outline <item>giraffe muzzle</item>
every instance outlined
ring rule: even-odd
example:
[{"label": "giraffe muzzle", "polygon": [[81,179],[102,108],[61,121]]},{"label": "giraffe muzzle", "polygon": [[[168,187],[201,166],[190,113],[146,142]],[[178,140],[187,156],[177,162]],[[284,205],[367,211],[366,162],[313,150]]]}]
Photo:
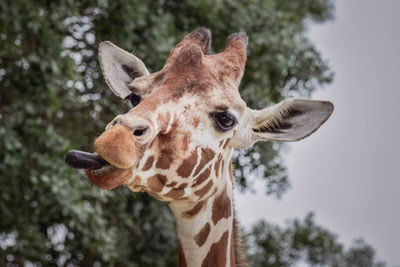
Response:
[{"label": "giraffe muzzle", "polygon": [[109,164],[109,163],[99,156],[99,155],[91,153],[75,150],[71,150],[69,151],[68,151],[65,157],[65,161],[70,167],[78,169],[83,169],[96,170],[101,168]]}]

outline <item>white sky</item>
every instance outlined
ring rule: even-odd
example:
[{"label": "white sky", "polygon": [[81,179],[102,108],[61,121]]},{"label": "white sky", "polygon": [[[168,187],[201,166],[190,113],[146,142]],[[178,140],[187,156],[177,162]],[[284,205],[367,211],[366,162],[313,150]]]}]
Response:
[{"label": "white sky", "polygon": [[339,235],[339,240],[349,246],[355,238],[362,237],[377,250],[378,258],[385,261],[391,266],[400,266],[400,147],[398,139],[400,135],[400,110],[396,102],[400,100],[400,92],[398,82],[400,75],[400,0],[337,0],[336,5],[336,20],[332,23],[312,26],[308,34],[336,74],[332,84],[314,94],[312,98],[330,100],[335,104],[335,110],[332,116],[316,133],[304,140],[290,145],[290,150],[286,158],[292,189],[279,200],[264,196],[264,188],[262,183],[257,196],[250,193],[237,196],[236,204],[241,222],[247,228],[261,218],[283,225],[287,218],[303,218],[309,210],[316,213],[316,222]]}]

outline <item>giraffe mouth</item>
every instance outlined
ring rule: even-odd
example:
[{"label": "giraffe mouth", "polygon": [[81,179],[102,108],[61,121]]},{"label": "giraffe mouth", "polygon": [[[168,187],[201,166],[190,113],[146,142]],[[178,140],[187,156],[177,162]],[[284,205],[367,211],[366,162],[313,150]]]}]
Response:
[{"label": "giraffe mouth", "polygon": [[120,185],[126,184],[132,175],[133,167],[126,169],[121,169],[111,164],[105,160],[97,154],[74,150],[71,150],[66,154],[65,161],[70,167],[78,169],[84,169],[87,176],[92,183],[102,189],[106,189],[110,190]]}]

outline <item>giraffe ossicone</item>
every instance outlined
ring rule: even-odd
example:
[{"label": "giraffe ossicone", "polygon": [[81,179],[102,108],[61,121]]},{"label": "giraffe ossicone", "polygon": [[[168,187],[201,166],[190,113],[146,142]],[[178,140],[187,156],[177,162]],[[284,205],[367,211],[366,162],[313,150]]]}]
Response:
[{"label": "giraffe ossicone", "polygon": [[103,189],[111,189],[121,185],[127,186],[134,192],[145,191],[159,200],[167,202],[176,218],[178,237],[179,266],[246,266],[240,247],[240,237],[237,223],[234,217],[233,200],[234,182],[232,164],[233,149],[248,148],[256,142],[272,140],[291,141],[300,140],[317,130],[331,115],[334,106],[329,102],[301,99],[288,99],[276,105],[260,110],[249,109],[240,96],[238,87],[245,68],[247,40],[245,33],[232,34],[228,39],[225,50],[219,54],[207,55],[212,38],[209,29],[200,28],[187,35],[171,52],[163,68],[159,72],[150,73],[141,60],[109,42],[103,42],[99,49],[99,58],[104,75],[111,90],[119,97],[132,100],[134,106],[129,112],[119,115],[107,125],[106,130],[94,142],[95,154],[77,151],[67,153],[66,160],[72,167],[85,169],[85,173],[93,184]]}]

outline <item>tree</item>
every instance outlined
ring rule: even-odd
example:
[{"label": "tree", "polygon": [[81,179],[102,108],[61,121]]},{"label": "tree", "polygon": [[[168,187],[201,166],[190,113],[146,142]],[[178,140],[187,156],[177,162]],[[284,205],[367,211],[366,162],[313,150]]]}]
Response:
[{"label": "tree", "polygon": [[255,224],[248,236],[248,253],[251,264],[250,265],[255,267],[260,266],[266,267],[269,266],[292,266],[300,262],[304,262],[312,266],[363,267],[371,266],[378,267],[385,266],[385,264],[376,260],[374,249],[361,239],[355,240],[353,246],[345,250],[343,245],[338,242],[337,235],[320,226],[315,223],[313,214],[309,213],[302,221],[296,219],[289,222],[286,228],[282,228],[278,226],[270,224],[262,220]]},{"label": "tree", "polygon": [[[318,87],[330,82],[333,74],[304,34],[309,20],[321,23],[332,18],[332,4],[330,0],[259,0],[237,1],[230,0],[176,1],[169,0],[161,1],[117,0],[47,1],[1,0],[0,8],[0,187],[0,265],[24,265],[28,263],[47,265],[88,265],[98,263],[110,265],[153,266],[169,266],[176,263],[176,241],[173,218],[166,205],[153,200],[145,194],[133,194],[123,187],[105,193],[92,188],[82,174],[68,168],[63,161],[64,155],[71,147],[91,151],[93,139],[116,114],[127,111],[127,105],[120,102],[108,89],[101,74],[97,59],[97,46],[103,40],[110,40],[141,58],[152,71],[160,69],[170,50],[184,35],[200,25],[213,29],[213,49],[221,51],[227,36],[234,31],[245,30],[250,37],[248,66],[241,86],[243,98],[254,108],[264,106],[290,95],[308,96]],[[279,196],[288,188],[288,179],[280,157],[281,145],[277,143],[264,143],[254,147],[255,153],[244,152],[236,155],[237,175],[243,190],[251,185],[250,174],[266,180],[267,193]]]}]

